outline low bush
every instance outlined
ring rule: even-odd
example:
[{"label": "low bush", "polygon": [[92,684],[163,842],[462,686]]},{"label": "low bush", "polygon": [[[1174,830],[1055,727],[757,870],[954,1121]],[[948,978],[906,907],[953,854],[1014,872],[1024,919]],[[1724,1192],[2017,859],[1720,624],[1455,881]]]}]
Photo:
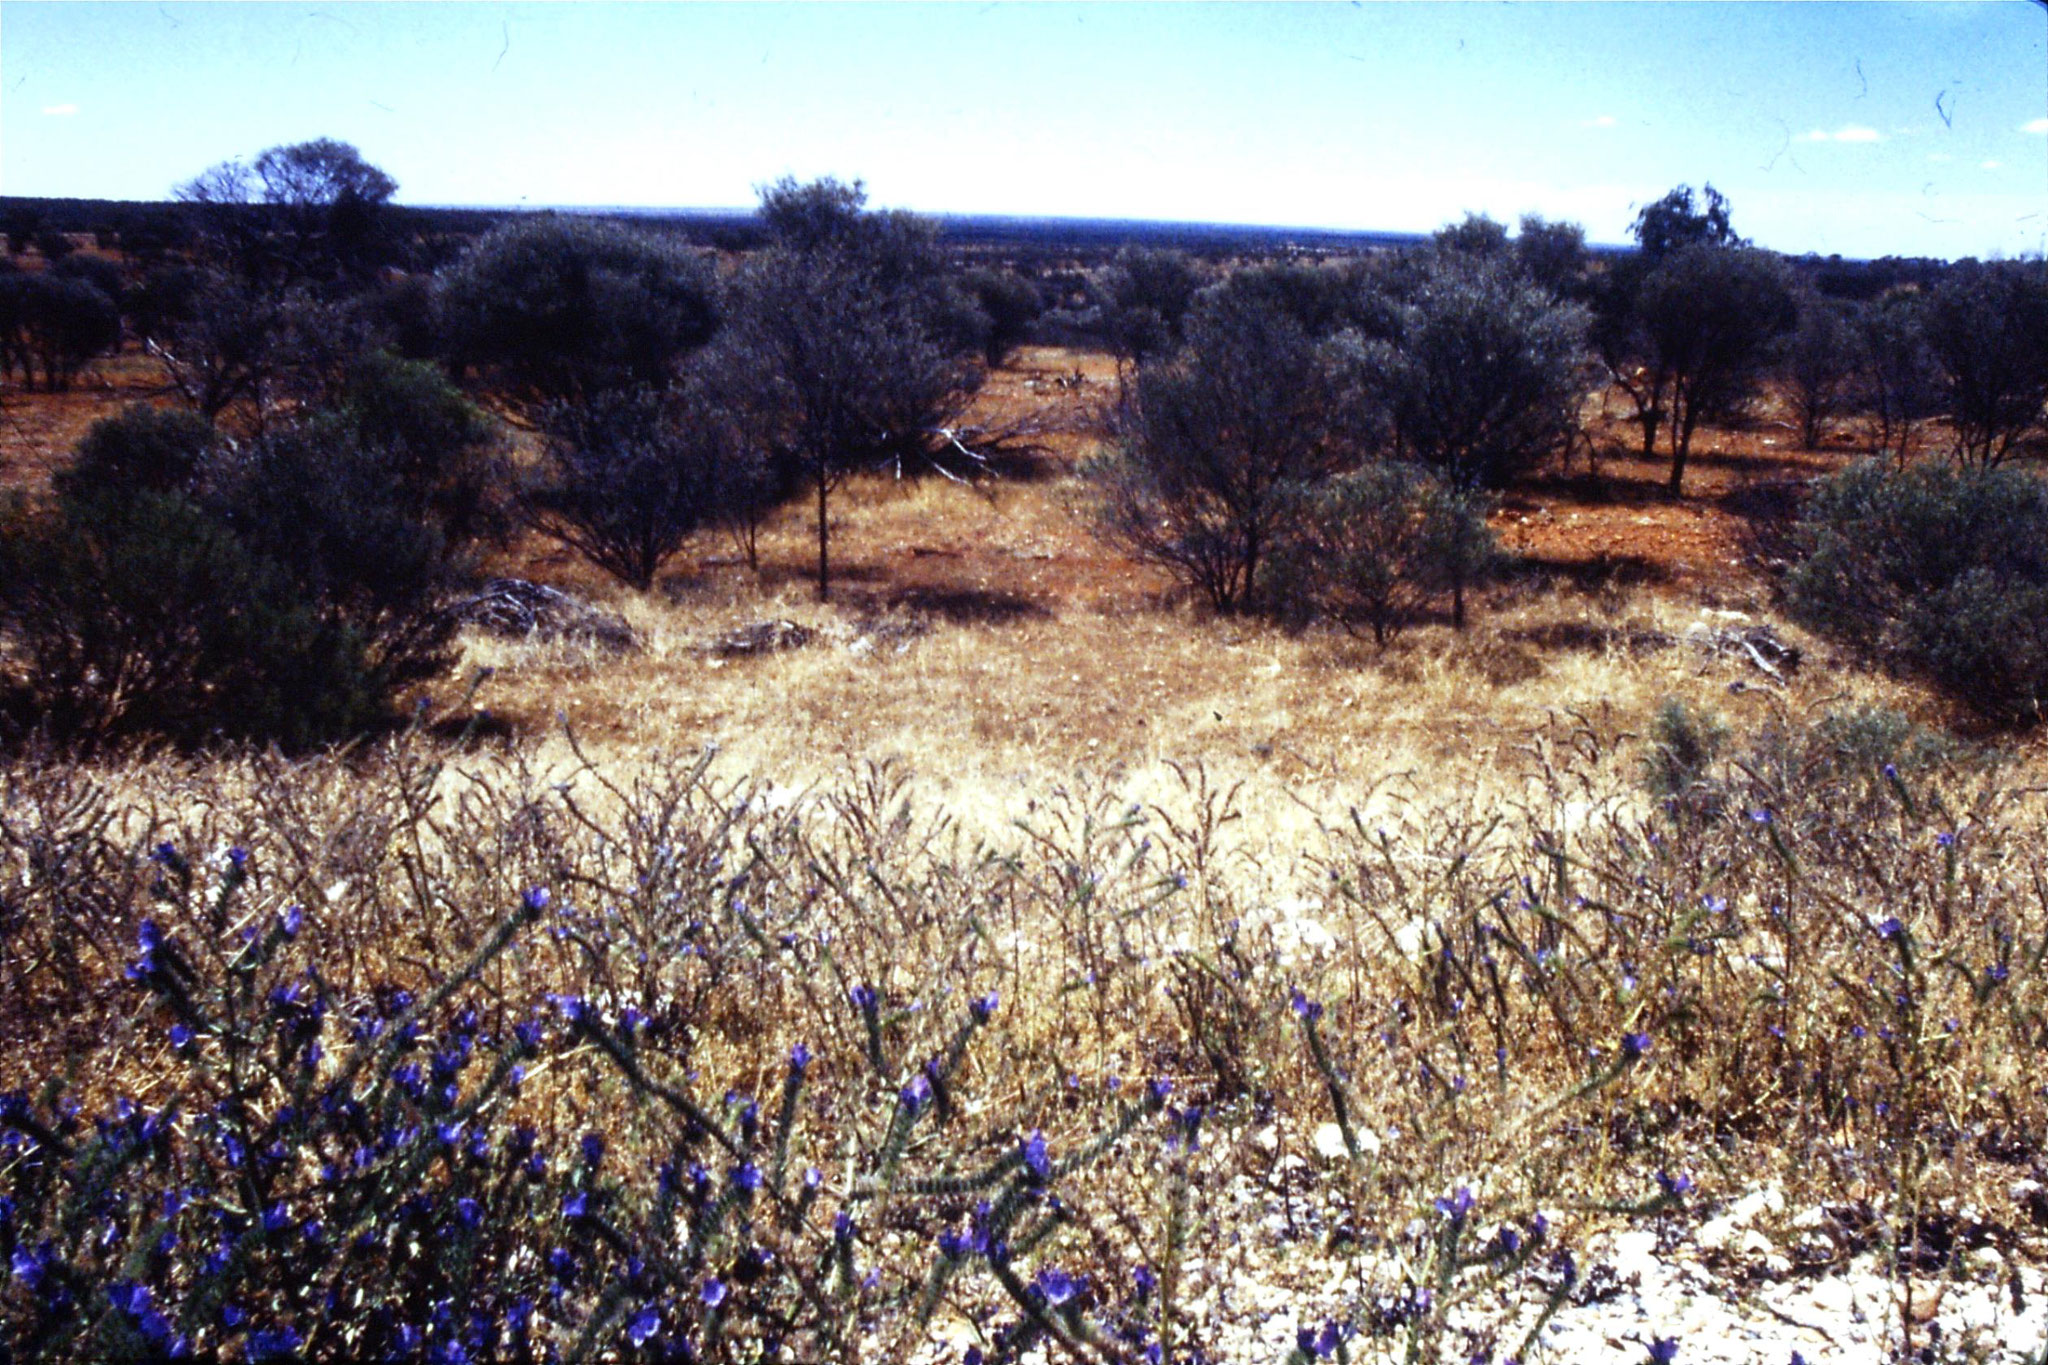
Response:
[{"label": "low bush", "polygon": [[1462,625],[1463,589],[1479,580],[1497,552],[1480,504],[1472,496],[1459,494],[1426,470],[1394,462],[1372,462],[1350,473],[1289,489],[1282,539],[1263,576],[1259,598],[1272,612],[1298,623],[1324,618],[1352,631],[1368,629],[1379,646],[1419,619],[1431,603],[1451,595],[1458,624]]},{"label": "low bush", "polygon": [[216,436],[210,423],[192,413],[134,403],[115,416],[96,422],[81,440],[70,464],[56,472],[53,482],[59,494],[70,497],[136,492],[169,493],[191,491]]},{"label": "low bush", "polygon": [[1895,473],[1863,463],[1819,485],[1809,499],[1798,531],[1803,557],[1786,582],[1792,608],[1806,623],[1898,668],[1924,675],[1986,717],[2009,723],[2033,723],[2048,703],[2048,482],[2017,469],[1959,469],[1923,464]]}]

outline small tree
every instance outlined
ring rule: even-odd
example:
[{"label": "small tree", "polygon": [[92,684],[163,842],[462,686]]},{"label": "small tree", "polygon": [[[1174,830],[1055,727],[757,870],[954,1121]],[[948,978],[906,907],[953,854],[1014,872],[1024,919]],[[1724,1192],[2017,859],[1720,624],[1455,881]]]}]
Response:
[{"label": "small tree", "polygon": [[1118,360],[1120,375],[1171,349],[1181,341],[1183,325],[1203,280],[1184,252],[1124,246],[1110,265],[1097,273],[1092,285],[1107,341]]},{"label": "small tree", "polygon": [[1858,348],[1863,336],[1855,306],[1808,291],[1797,298],[1798,325],[1785,342],[1783,368],[1804,450],[1818,449],[1827,423],[1846,410],[1854,398],[1853,383],[1862,366]]},{"label": "small tree", "polygon": [[1917,424],[1940,410],[1942,375],[1925,338],[1922,296],[1910,291],[1892,291],[1863,309],[1859,316],[1859,334],[1854,349],[1860,363],[1858,378],[1859,399],[1873,416],[1871,448],[1873,454],[1893,454],[1901,466],[1909,459]]},{"label": "small tree", "polygon": [[1319,478],[1354,460],[1357,447],[1337,424],[1347,401],[1332,348],[1318,345],[1293,318],[1249,295],[1224,291],[1208,297],[1190,319],[1187,348],[1171,362],[1154,362],[1139,371],[1133,400],[1123,420],[1121,457],[1098,470],[1103,483],[1102,522],[1106,533],[1133,555],[1162,565],[1224,613],[1246,606],[1263,563],[1291,515],[1289,486]]},{"label": "small tree", "polygon": [[1579,224],[1547,221],[1539,215],[1527,214],[1522,217],[1512,245],[1513,259],[1523,274],[1561,300],[1580,299],[1586,292],[1586,276],[1589,264],[1584,230]]},{"label": "small tree", "polygon": [[5,360],[5,371],[20,370],[24,387],[33,389],[38,368],[46,391],[63,391],[91,360],[119,346],[122,324],[117,306],[90,282],[45,271],[33,274],[19,272],[0,275],[0,358]]},{"label": "small tree", "polygon": [[1499,487],[1543,458],[1564,448],[1574,432],[1590,375],[1585,311],[1559,302],[1503,265],[1452,259],[1436,263],[1401,314],[1396,340],[1367,357],[1368,383],[1383,392],[1401,456],[1435,469],[1455,488]]},{"label": "small tree", "polygon": [[1795,318],[1789,284],[1780,261],[1767,252],[1696,243],[1670,252],[1645,279],[1636,306],[1656,364],[1668,376],[1670,473],[1667,489],[1672,497],[1680,496],[1692,439],[1701,421],[1730,415],[1754,394],[1772,358],[1774,340],[1792,328]]},{"label": "small tree", "polygon": [[1328,619],[1354,633],[1365,627],[1380,647],[1417,620],[1432,601],[1481,576],[1497,552],[1478,497],[1452,489],[1430,471],[1405,463],[1376,461],[1319,482],[1291,485],[1286,491],[1282,538],[1261,584],[1260,597],[1276,612],[1293,620]]},{"label": "small tree", "polygon": [[1489,216],[1468,211],[1462,221],[1438,229],[1433,235],[1432,243],[1437,252],[1489,259],[1497,259],[1506,256],[1510,249],[1507,227]]},{"label": "small tree", "polygon": [[964,287],[987,320],[982,349],[985,361],[991,369],[999,367],[1026,337],[1032,324],[1045,309],[1037,287],[1030,280],[1012,270],[980,268],[967,272],[963,281]]},{"label": "small tree", "polygon": [[326,138],[264,150],[249,167],[237,160],[217,164],[176,188],[175,196],[193,208],[201,236],[218,263],[255,289],[280,290],[297,285],[327,291],[357,283],[377,261],[385,209],[398,186],[390,176],[364,159],[353,145]]},{"label": "small tree", "polygon": [[737,424],[702,384],[688,384],[666,392],[644,389],[612,391],[547,410],[543,418],[550,466],[547,475],[526,495],[529,514],[538,528],[635,589],[647,591],[664,563],[700,528],[732,507],[752,484],[740,466],[750,458]]},{"label": "small tree", "polygon": [[513,221],[483,237],[444,277],[444,314],[452,357],[459,365],[478,367],[505,398],[531,409],[588,396],[604,389],[665,384],[683,356],[710,340],[719,323],[716,282],[708,260],[674,240],[595,219],[547,215]]},{"label": "small tree", "polygon": [[1953,432],[1956,459],[1989,467],[2005,460],[2025,437],[2040,427],[2048,400],[2048,266],[2036,261],[1980,265],[1973,262],[1955,267],[1927,298],[1923,314],[1924,336],[1944,378],[1944,404]]},{"label": "small tree", "polygon": [[1748,245],[1732,228],[1730,207],[1726,197],[1708,183],[1698,197],[1689,185],[1678,185],[1662,198],[1640,210],[1631,228],[1642,255],[1654,262],[1690,247],[1704,246],[1730,248]]}]

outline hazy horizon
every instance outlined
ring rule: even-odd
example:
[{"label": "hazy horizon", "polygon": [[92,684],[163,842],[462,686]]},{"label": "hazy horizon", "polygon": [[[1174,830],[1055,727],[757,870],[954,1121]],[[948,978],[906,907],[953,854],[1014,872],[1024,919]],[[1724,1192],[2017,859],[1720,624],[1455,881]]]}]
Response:
[{"label": "hazy horizon", "polygon": [[350,142],[399,181],[398,202],[450,206],[664,209],[748,207],[755,187],[785,174],[863,179],[876,205],[963,217],[1077,218],[1410,235],[1480,211],[1511,225],[1524,212],[1582,224],[1594,242],[1623,243],[1635,210],[1680,182],[1725,191],[1742,234],[1789,254],[1976,256],[2040,252],[2048,242],[2048,9],[2027,0],[1976,3],[1041,5],[186,5],[26,4],[0,3],[0,194],[155,200],[212,163],[323,135]]}]

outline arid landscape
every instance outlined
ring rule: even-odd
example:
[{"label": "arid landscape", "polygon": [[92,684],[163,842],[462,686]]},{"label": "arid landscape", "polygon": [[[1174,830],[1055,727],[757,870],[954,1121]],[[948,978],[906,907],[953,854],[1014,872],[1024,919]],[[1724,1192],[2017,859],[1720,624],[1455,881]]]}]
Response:
[{"label": "arid landscape", "polygon": [[[214,168],[156,208],[184,237],[68,227],[76,205],[16,201],[1,297],[8,348],[0,427],[0,1359],[1039,1362],[2040,1361],[2048,1358],[2048,751],[2045,747],[2048,285],[2040,264],[1786,259],[1737,237],[1719,192],[1679,187],[1641,212],[1633,249],[1589,251],[1576,227],[1470,217],[1411,247],[1257,252],[958,241],[836,179],[770,184],[746,243],[586,215],[378,218],[391,184],[351,147],[322,140]],[[1990,416],[1961,376],[2002,375]]]}]

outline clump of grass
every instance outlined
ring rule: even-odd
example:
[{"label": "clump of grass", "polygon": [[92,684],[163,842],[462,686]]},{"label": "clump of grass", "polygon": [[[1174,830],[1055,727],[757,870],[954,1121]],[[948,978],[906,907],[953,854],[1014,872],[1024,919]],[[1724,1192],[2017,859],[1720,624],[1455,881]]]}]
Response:
[{"label": "clump of grass", "polygon": [[1697,773],[1715,800],[1672,810],[1635,792],[1640,746],[1611,724],[1569,716],[1527,737],[1516,804],[1376,801],[1319,810],[1291,851],[1245,830],[1246,789],[1192,765],[1145,801],[1085,778],[1036,792],[1006,835],[956,823],[896,767],[876,763],[802,797],[727,774],[711,755],[600,764],[567,735],[564,762],[436,748],[417,736],[319,760],[143,761],[116,772],[52,760],[6,772],[0,826],[7,1063],[0,1155],[5,1343],[14,1356],[348,1354],[490,1358],[908,1359],[947,1340],[985,1359],[1217,1360],[1231,1278],[1298,1255],[1342,1262],[1342,1286],[1299,1308],[1296,1360],[1522,1358],[1578,1290],[1587,1234],[1780,1182],[1791,1199],[1860,1209],[1899,1279],[1965,1273],[1935,1230],[1974,1206],[1994,1244],[2008,1238],[2000,1165],[2038,1159],[2048,1118],[2031,1077],[2048,927],[2029,874],[2043,856],[2039,796],[1939,753],[1881,717],[1790,717]]}]

